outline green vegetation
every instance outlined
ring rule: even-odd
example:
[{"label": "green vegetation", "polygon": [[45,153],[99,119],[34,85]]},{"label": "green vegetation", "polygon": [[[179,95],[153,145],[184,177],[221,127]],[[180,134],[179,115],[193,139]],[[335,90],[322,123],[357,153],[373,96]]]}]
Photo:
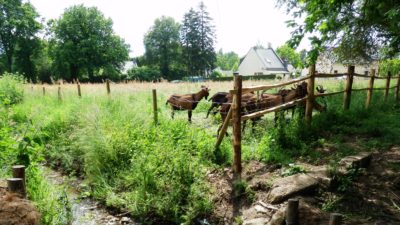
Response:
[{"label": "green vegetation", "polygon": [[[107,98],[104,85],[82,85],[82,98],[77,97],[76,86],[63,86],[63,102],[58,101],[56,87],[46,85],[46,97],[42,94],[41,87],[26,87],[23,102],[4,108],[1,133],[6,154],[2,154],[0,160],[6,162],[2,176],[6,176],[9,166],[18,162],[28,163],[32,166],[30,182],[30,195],[50,221],[66,221],[70,216],[68,209],[53,205],[53,211],[49,210],[48,206],[65,202],[66,198],[60,190],[56,201],[51,197],[54,189],[42,179],[39,164],[44,157],[50,165],[72,175],[83,177],[86,187],[84,195],[93,197],[108,206],[129,213],[137,219],[148,224],[166,223],[173,224],[190,223],[195,220],[206,218],[213,209],[206,175],[209,170],[230,165],[232,158],[230,138],[224,138],[220,149],[214,150],[216,128],[220,123],[218,115],[213,119],[204,119],[208,106],[207,102],[200,102],[194,113],[193,125],[187,123],[186,112],[177,113],[176,119],[171,120],[169,107],[159,104],[159,125],[153,125],[150,83],[112,84],[111,95]],[[243,136],[242,156],[244,161],[255,160],[284,165],[300,160],[317,162],[327,160],[337,161],[341,157],[354,153],[355,149],[346,143],[355,141],[367,149],[383,149],[393,144],[400,144],[397,135],[400,131],[399,107],[390,97],[388,102],[383,102],[381,93],[377,90],[374,94],[373,104],[368,111],[364,109],[365,93],[353,93],[351,109],[343,113],[341,96],[327,97],[328,111],[322,114],[315,114],[312,126],[307,130],[298,113],[293,120],[287,116],[280,118],[276,127],[272,122],[272,114],[256,125],[254,134],[248,126]],[[159,103],[163,104],[170,93],[194,92],[200,84],[181,84],[159,84],[158,89]],[[235,184],[236,195],[251,201],[255,195],[245,182]],[[338,151],[326,158],[319,152],[314,149],[328,144],[335,147]],[[324,84],[326,89],[334,91],[341,87],[336,81]],[[306,171],[298,166],[293,166],[287,170],[287,175]],[[212,88],[223,89],[222,85],[232,85],[221,83],[209,83]],[[360,80],[355,83],[360,86],[367,85]],[[383,82],[377,81],[377,86],[382,86]],[[18,146],[16,140],[23,140]],[[16,133],[24,137],[10,135]],[[56,210],[63,213],[53,214]]]}]

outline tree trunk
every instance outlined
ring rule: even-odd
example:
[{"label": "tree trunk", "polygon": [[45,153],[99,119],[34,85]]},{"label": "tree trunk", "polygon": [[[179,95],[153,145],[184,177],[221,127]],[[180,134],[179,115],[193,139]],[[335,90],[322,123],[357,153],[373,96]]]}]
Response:
[{"label": "tree trunk", "polygon": [[70,76],[71,81],[76,80],[77,80],[77,79],[79,75],[79,70],[78,66],[74,65],[71,65],[71,78]]}]

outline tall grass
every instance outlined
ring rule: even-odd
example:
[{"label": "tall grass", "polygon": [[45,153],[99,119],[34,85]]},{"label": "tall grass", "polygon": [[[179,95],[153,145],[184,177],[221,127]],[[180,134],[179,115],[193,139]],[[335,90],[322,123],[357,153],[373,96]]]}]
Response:
[{"label": "tall grass", "polygon": [[[203,100],[194,111],[193,124],[188,124],[186,112],[179,112],[175,120],[170,120],[170,109],[163,104],[171,93],[192,93],[200,89],[201,84],[185,83],[178,84],[160,83],[111,84],[111,95],[107,97],[105,84],[92,84],[82,85],[82,98],[78,98],[75,85],[62,85],[62,101],[57,100],[57,86],[46,86],[46,96],[42,94],[42,86],[26,86],[24,102],[13,107],[13,120],[23,124],[30,123],[37,132],[33,139],[39,140],[48,163],[71,174],[84,177],[93,197],[103,202],[108,206],[129,212],[144,223],[157,224],[170,224],[191,223],[194,219],[206,216],[212,209],[208,186],[204,176],[210,168],[229,165],[232,158],[230,138],[225,138],[219,150],[214,150],[216,130],[221,121],[218,116],[210,119],[204,119],[209,104]],[[367,111],[363,110],[365,95],[353,94],[351,111],[342,112],[342,96],[330,97],[326,98],[329,109],[327,113],[314,115],[313,127],[306,129],[301,118],[289,120],[283,118],[275,127],[270,114],[257,126],[254,134],[249,127],[243,137],[243,157],[244,161],[253,159],[274,163],[288,163],[299,157],[314,158],[319,156],[311,149],[324,138],[324,129],[348,136],[353,132],[367,135],[383,133],[388,142],[393,140],[398,128],[392,131],[375,127],[378,121],[373,115],[389,115],[386,122],[392,122],[398,115],[398,109],[393,107],[393,100],[383,104],[377,91],[373,98],[374,105]],[[159,99],[159,126],[152,123],[152,99],[151,92],[152,88],[157,88]],[[232,82],[207,82],[213,92],[230,90],[232,86]],[[329,80],[322,83],[327,90],[336,91],[343,87],[343,81]],[[360,79],[355,82],[360,87],[365,87],[369,81]],[[244,87],[262,83],[254,81],[245,81]],[[377,86],[382,86],[383,82],[377,81]],[[393,126],[399,125],[397,121]]]}]

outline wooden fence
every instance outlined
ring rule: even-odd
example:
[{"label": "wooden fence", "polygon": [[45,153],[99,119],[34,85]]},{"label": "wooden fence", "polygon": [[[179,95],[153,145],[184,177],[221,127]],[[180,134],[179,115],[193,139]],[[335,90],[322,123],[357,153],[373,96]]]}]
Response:
[{"label": "wooden fence", "polygon": [[[353,91],[367,91],[367,96],[365,106],[367,109],[371,102],[373,90],[384,90],[384,99],[387,100],[390,89],[395,89],[395,99],[399,101],[400,75],[393,78],[389,72],[388,77],[376,77],[374,68],[370,72],[371,76],[360,74],[356,74],[354,71],[354,66],[349,66],[347,73],[341,74],[336,74],[316,73],[315,65],[309,67],[309,74],[308,76],[292,80],[282,83],[270,85],[264,85],[249,87],[242,87],[242,78],[239,74],[235,74],[234,81],[234,89],[229,91],[233,96],[232,104],[228,112],[219,134],[216,145],[216,149],[219,147],[226,133],[227,128],[230,123],[232,123],[233,129],[233,148],[234,152],[233,169],[235,177],[240,178],[242,169],[241,162],[241,121],[259,117],[270,112],[277,112],[288,108],[301,102],[306,101],[305,121],[308,126],[311,125],[312,117],[312,113],[314,106],[315,99],[321,97],[343,94],[343,109],[348,110],[351,103],[351,95]],[[273,107],[254,112],[244,115],[241,114],[241,96],[246,93],[258,91],[264,91],[289,85],[301,82],[303,81],[308,81],[307,89],[308,93],[306,97],[302,98]],[[328,93],[314,93],[315,85],[315,78],[332,78],[340,77],[347,76],[345,90]],[[369,79],[369,87],[367,88],[353,89],[353,77],[361,77]],[[374,88],[374,79],[386,79],[386,83],[385,88]],[[392,87],[389,86],[392,79],[397,79],[397,84]]]}]

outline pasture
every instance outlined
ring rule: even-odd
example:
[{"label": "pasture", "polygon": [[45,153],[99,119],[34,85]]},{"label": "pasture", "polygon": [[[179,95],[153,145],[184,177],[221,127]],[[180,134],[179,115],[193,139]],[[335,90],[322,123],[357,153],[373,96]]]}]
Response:
[{"label": "pasture", "polygon": [[[233,82],[176,83],[149,83],[131,82],[122,84],[110,83],[111,94],[107,94],[106,84],[81,84],[82,97],[78,97],[77,84],[47,85],[24,84],[24,101],[9,108],[9,120],[27,127],[31,132],[31,139],[44,148],[41,153],[47,165],[62,171],[66,174],[84,178],[84,187],[82,191],[109,207],[121,212],[127,212],[140,221],[153,224],[189,224],[196,219],[206,218],[213,211],[214,205],[212,198],[213,190],[205,177],[209,171],[230,166],[232,162],[232,148],[230,135],[224,139],[219,149],[215,149],[217,129],[222,122],[219,115],[206,117],[206,113],[212,102],[202,100],[193,112],[192,123],[187,123],[187,111],[176,112],[174,120],[170,118],[171,108],[164,103],[171,94],[185,94],[199,91],[201,85],[206,85],[210,90],[210,96],[219,91],[227,91],[232,89]],[[254,160],[284,166],[299,160],[318,163],[328,162],[329,158],[323,158],[315,149],[329,142],[341,145],[347,137],[373,135],[371,139],[359,139],[366,148],[379,148],[399,142],[396,135],[400,132],[398,119],[399,109],[395,105],[392,92],[387,103],[383,102],[382,91],[376,91],[373,96],[372,105],[368,110],[364,110],[366,92],[354,92],[350,109],[345,114],[342,110],[342,95],[325,97],[329,111],[321,114],[316,112],[311,127],[306,131],[301,118],[288,116],[275,127],[272,114],[265,115],[253,132],[249,125],[242,137],[242,158],[245,163]],[[344,81],[336,79],[316,79],[316,85],[321,83],[328,92],[332,92],[344,89]],[[158,124],[154,124],[153,115],[152,88],[157,90],[158,116]],[[368,86],[368,79],[356,78],[354,82],[354,88],[364,88]],[[243,81],[243,87],[266,84],[266,81]],[[329,159],[335,160],[353,151],[339,151]],[[375,87],[384,87],[385,80],[375,80]]]}]

